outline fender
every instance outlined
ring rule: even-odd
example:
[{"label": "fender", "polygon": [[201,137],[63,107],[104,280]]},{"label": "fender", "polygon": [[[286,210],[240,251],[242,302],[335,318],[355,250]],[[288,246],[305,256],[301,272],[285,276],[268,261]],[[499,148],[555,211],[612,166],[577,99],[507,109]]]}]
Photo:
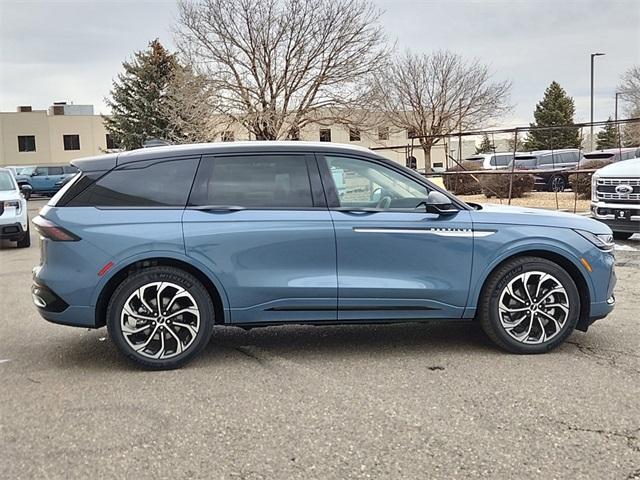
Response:
[{"label": "fender", "polygon": [[113,277],[138,261],[153,260],[159,258],[167,258],[184,262],[199,270],[208,278],[219,292],[223,304],[222,306],[225,311],[229,311],[229,303],[227,294],[217,275],[201,263],[194,259],[175,251],[166,250],[162,251],[143,252],[114,261],[114,266],[104,275],[96,286],[91,299],[91,306],[95,307],[99,297],[105,286]]},{"label": "fender", "polygon": [[498,265],[509,258],[522,255],[528,252],[542,251],[552,253],[560,256],[572,263],[585,281],[589,291],[589,298],[593,300],[595,297],[595,290],[592,279],[584,273],[584,266],[580,263],[579,252],[575,247],[567,243],[554,239],[542,237],[532,239],[530,238],[524,238],[516,240],[502,247],[496,255],[492,257],[490,262],[484,264],[482,270],[475,269],[472,273],[472,279],[466,308],[462,318],[469,318],[474,317],[481,291],[488,277]]}]

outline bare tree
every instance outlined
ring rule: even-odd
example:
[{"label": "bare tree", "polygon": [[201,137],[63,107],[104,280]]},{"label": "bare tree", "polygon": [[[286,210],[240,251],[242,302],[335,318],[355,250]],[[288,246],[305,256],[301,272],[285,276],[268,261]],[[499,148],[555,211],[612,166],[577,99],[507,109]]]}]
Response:
[{"label": "bare tree", "polygon": [[[635,65],[625,72],[621,77],[622,82],[618,87],[618,91],[623,93],[622,97],[625,106],[623,111],[626,118],[635,118],[640,117],[640,65]],[[640,123],[630,123],[623,127],[622,137],[625,145],[630,146],[635,146],[640,145]]]},{"label": "bare tree", "polygon": [[190,66],[180,65],[172,74],[167,84],[164,101],[160,109],[168,124],[166,134],[167,139],[174,143],[188,143],[213,141],[217,135],[229,127],[227,119],[215,114],[212,105],[212,100],[214,92],[209,82],[204,76],[196,74]]},{"label": "bare tree", "polygon": [[445,51],[439,51],[431,55],[406,53],[393,62],[383,75],[376,76],[375,89],[378,108],[388,114],[392,123],[397,127],[407,130],[410,136],[417,137],[424,152],[426,169],[430,169],[430,149],[441,140],[433,135],[447,135],[460,130],[485,126],[489,121],[502,115],[511,108],[508,102],[511,85],[508,81],[494,82],[489,67],[476,61],[467,62],[459,55]]},{"label": "bare tree", "polygon": [[358,106],[363,94],[362,80],[383,66],[387,54],[382,29],[378,22],[380,14],[370,3],[362,0],[180,0],[179,17],[175,32],[178,47],[210,81],[214,91],[213,106],[216,112],[227,116],[242,125],[258,139],[279,139],[311,122],[333,120],[335,116],[345,116],[345,111]]}]

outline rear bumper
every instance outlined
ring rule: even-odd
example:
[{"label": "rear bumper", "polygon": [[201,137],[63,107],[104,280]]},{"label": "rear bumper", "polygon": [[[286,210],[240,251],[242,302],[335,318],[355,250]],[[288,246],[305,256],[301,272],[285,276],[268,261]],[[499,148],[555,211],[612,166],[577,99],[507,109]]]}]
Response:
[{"label": "rear bumper", "polygon": [[63,325],[90,328],[95,328],[95,308],[88,306],[71,306],[62,298],[37,277],[39,269],[35,268],[33,272],[33,284],[31,288],[32,300],[42,318],[50,322]]}]

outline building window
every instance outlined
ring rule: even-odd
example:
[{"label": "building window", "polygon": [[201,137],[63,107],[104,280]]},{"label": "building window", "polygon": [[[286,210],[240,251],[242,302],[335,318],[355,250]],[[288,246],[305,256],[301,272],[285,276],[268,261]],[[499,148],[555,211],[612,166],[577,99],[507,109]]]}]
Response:
[{"label": "building window", "polygon": [[36,152],[36,147],[35,136],[31,135],[24,136],[18,136],[18,152]]},{"label": "building window", "polygon": [[300,139],[300,129],[297,127],[291,127],[288,134],[287,139],[290,140],[295,141],[299,141]]},{"label": "building window", "polygon": [[349,131],[349,140],[352,142],[357,141],[361,141],[361,137],[360,130],[355,128],[350,128]]},{"label": "building window", "polygon": [[72,150],[80,150],[80,142],[79,135],[71,134],[69,135],[63,135],[63,139],[64,149],[65,151]]},{"label": "building window", "polygon": [[118,143],[111,134],[106,134],[106,147],[108,150],[120,148]]},{"label": "building window", "polygon": [[224,142],[233,142],[234,140],[234,132],[230,130],[226,130],[228,131],[223,131],[221,135],[221,141]]},{"label": "building window", "polygon": [[321,128],[319,132],[319,138],[320,142],[331,142],[331,129],[329,128]]},{"label": "building window", "polygon": [[378,140],[389,140],[389,127],[379,127],[378,130]]}]

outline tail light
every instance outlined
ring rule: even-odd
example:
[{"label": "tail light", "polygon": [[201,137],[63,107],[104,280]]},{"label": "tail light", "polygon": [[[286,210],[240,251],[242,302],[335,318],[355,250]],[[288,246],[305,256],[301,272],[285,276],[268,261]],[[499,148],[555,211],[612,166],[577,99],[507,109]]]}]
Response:
[{"label": "tail light", "polygon": [[78,241],[80,238],[62,227],[57,225],[51,221],[41,216],[37,216],[32,221],[36,230],[45,238],[55,241]]}]

